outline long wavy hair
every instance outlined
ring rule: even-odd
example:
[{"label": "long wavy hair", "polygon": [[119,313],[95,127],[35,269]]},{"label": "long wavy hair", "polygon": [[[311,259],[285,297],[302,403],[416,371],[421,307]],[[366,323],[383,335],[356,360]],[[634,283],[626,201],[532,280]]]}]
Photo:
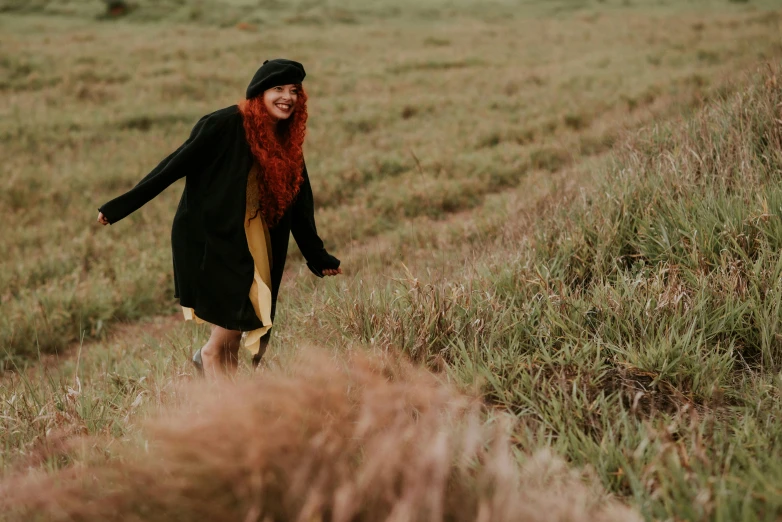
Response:
[{"label": "long wavy hair", "polygon": [[[246,100],[242,100],[238,105],[243,118],[243,124],[246,138],[252,152],[260,167],[255,183],[257,184],[257,210],[263,217],[267,225],[271,227],[277,224],[298,193],[302,181],[303,159],[303,152],[302,148],[306,132],[307,113],[307,97],[301,85],[297,85],[298,97],[293,114],[287,120],[277,120],[269,114],[264,104],[262,95]],[[255,196],[248,193],[248,199]]]}]

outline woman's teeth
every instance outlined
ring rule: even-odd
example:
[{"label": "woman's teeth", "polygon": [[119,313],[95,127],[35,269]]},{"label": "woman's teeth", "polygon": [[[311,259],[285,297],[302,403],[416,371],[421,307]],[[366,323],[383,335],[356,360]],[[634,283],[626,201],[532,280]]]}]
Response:
[{"label": "woman's teeth", "polygon": [[277,107],[283,110],[288,110],[290,109],[290,105],[286,104],[276,104]]}]

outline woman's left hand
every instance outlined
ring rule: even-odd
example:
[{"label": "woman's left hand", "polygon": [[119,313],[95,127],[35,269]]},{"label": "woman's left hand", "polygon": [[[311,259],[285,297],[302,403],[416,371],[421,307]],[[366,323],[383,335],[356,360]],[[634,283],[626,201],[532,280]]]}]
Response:
[{"label": "woman's left hand", "polygon": [[325,276],[332,276],[340,274],[342,274],[342,272],[341,268],[336,268],[338,269],[326,269],[322,270],[322,274]]}]

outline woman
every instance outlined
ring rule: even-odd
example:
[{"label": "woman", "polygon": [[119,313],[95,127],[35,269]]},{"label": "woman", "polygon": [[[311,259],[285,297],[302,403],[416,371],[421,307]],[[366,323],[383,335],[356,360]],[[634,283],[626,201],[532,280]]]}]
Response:
[{"label": "woman", "polygon": [[98,221],[104,225],[116,223],[148,202],[176,180],[185,177],[186,183],[174,220],[171,234],[174,267],[175,297],[179,298],[185,318],[213,324],[209,341],[194,354],[193,361],[199,370],[211,376],[229,370],[232,374],[238,365],[238,352],[244,331],[244,344],[253,354],[253,364],[258,365],[268,343],[291,231],[312,273],[320,277],[342,273],[339,260],[327,253],[316,231],[312,192],[302,152],[307,118],[306,95],[301,85],[306,73],[300,63],[284,59],[266,60],[253,78],[241,103],[215,112],[201,118],[184,144],[166,158],[131,190],[100,207]]}]

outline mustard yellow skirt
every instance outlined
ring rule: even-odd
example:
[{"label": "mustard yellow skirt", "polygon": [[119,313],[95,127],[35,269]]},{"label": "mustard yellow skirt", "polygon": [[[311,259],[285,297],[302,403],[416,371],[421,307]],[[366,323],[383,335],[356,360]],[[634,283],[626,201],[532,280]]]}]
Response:
[{"label": "mustard yellow skirt", "polygon": [[[254,278],[250,290],[250,298],[256,314],[264,326],[258,329],[243,333],[242,345],[255,356],[259,350],[261,337],[268,332],[272,326],[271,315],[272,298],[271,293],[271,244],[269,230],[259,212],[255,217],[248,212],[245,217],[245,231],[249,249],[254,261]],[[198,324],[207,322],[197,317],[192,308],[182,307],[185,320],[193,320]]]}]

